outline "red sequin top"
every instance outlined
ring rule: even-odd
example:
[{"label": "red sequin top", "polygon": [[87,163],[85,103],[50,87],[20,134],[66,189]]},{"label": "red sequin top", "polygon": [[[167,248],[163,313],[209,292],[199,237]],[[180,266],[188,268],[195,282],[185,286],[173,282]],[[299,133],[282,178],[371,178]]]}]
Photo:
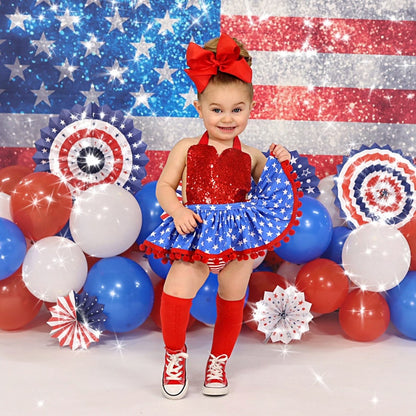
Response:
[{"label": "red sequin top", "polygon": [[222,204],[240,202],[246,201],[247,195],[251,188],[251,158],[249,154],[242,151],[240,142],[237,136],[234,138],[233,147],[225,149],[219,156],[215,147],[208,144],[208,133],[205,131],[198,144],[191,146],[188,151],[187,160],[187,171],[186,186],[187,204]]}]

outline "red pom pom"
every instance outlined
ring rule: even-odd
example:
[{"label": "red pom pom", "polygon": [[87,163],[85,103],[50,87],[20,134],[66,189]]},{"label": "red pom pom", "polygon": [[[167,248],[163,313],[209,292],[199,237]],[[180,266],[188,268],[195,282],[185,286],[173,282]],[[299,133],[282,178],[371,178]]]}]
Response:
[{"label": "red pom pom", "polygon": [[288,241],[289,243],[289,239],[290,240],[288,236],[285,236],[283,240],[283,241],[287,243]]}]

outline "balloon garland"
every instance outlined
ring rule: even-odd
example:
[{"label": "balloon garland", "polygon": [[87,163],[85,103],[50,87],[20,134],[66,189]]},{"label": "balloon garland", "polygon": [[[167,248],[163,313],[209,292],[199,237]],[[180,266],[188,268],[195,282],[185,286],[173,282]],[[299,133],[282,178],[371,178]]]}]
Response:
[{"label": "balloon garland", "polygon": [[141,188],[141,180],[147,175],[144,167],[149,160],[145,154],[146,145],[141,139],[141,132],[134,127],[132,120],[125,117],[121,110],[114,111],[108,106],[99,107],[93,103],[85,107],[76,104],[71,110],[63,109],[58,117],[50,118],[48,126],[41,129],[41,138],[35,142],[36,152],[33,158],[37,165],[34,172],[46,171],[53,173],[66,182],[75,196],[92,186],[107,183],[114,183],[123,187],[134,194]]}]

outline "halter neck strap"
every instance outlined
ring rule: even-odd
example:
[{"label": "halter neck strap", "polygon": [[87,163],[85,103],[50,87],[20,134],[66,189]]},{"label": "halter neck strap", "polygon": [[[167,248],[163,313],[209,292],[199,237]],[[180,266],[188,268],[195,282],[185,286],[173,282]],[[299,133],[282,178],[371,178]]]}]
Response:
[{"label": "halter neck strap", "polygon": [[[209,139],[208,132],[206,131],[202,136],[199,142],[199,144],[206,144],[207,146]],[[239,136],[236,136],[233,141],[233,148],[239,150],[241,150],[241,143],[238,137]]]}]

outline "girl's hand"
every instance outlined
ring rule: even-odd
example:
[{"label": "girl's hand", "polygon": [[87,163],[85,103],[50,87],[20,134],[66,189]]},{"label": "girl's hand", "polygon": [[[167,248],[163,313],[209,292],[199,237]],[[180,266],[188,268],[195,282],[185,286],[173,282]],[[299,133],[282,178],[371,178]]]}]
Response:
[{"label": "girl's hand", "polygon": [[174,211],[171,215],[173,219],[176,229],[180,235],[184,235],[190,233],[194,231],[198,224],[203,222],[201,218],[198,214],[182,205]]},{"label": "girl's hand", "polygon": [[270,154],[276,158],[277,158],[280,163],[284,161],[290,161],[291,157],[289,151],[281,145],[279,144],[274,144],[274,143],[270,146],[269,151],[270,149]]}]

